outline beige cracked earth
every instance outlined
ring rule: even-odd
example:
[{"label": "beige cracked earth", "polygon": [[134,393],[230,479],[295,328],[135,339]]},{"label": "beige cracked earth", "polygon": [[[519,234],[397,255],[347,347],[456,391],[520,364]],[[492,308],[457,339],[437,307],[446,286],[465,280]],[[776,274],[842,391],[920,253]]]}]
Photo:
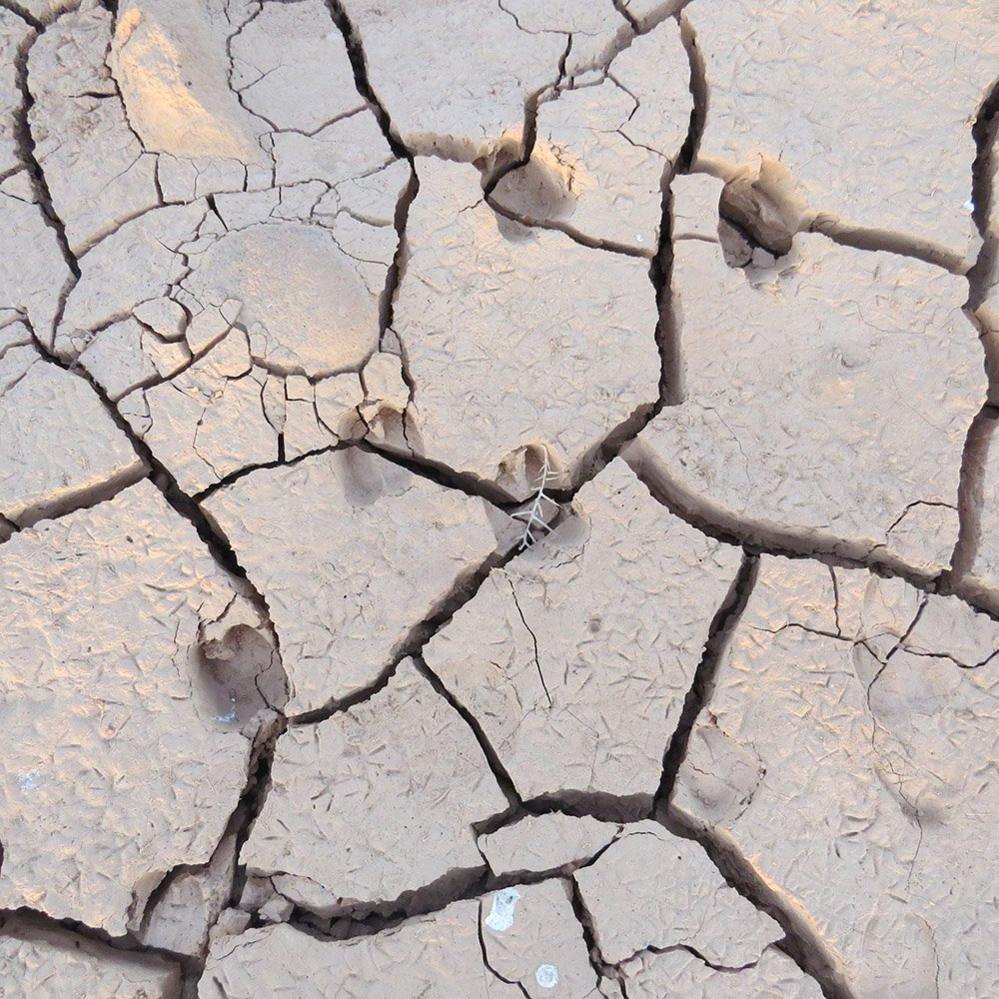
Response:
[{"label": "beige cracked earth", "polygon": [[982,0],[0,0],[0,998],[26,999],[995,999],[999,994],[999,389],[999,7]]}]

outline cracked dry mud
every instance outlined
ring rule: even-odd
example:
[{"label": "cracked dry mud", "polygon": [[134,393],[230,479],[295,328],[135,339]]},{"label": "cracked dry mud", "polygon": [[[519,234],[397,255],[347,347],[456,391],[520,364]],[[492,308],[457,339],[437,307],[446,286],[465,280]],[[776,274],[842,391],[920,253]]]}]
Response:
[{"label": "cracked dry mud", "polygon": [[7,999],[987,999],[999,996],[999,707],[999,15],[990,0],[556,0],[0,0],[0,722],[0,998]]}]

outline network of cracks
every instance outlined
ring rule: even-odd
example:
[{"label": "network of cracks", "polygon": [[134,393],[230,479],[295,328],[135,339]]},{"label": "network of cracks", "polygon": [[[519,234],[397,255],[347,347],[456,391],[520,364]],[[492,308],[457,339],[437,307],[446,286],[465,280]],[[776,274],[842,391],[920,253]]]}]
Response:
[{"label": "network of cracks", "polygon": [[0,996],[106,999],[409,999],[983,999],[999,994],[999,862],[989,847],[999,809],[999,455],[990,447],[999,415],[999,25],[988,1],[684,0],[0,0],[0,722]]}]

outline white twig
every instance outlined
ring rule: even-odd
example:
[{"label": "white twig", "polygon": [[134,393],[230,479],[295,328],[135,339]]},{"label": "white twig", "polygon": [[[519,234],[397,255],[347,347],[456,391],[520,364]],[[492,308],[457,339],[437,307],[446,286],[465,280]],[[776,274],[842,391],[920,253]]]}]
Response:
[{"label": "white twig", "polygon": [[550,533],[552,529],[545,519],[545,503],[549,504],[551,508],[557,509],[559,504],[545,493],[545,489],[548,483],[551,471],[547,449],[544,449],[542,463],[538,476],[535,495],[530,507],[513,515],[515,519],[522,520],[525,526],[520,541],[520,550],[522,551],[532,546],[541,537],[541,531],[545,534]]}]

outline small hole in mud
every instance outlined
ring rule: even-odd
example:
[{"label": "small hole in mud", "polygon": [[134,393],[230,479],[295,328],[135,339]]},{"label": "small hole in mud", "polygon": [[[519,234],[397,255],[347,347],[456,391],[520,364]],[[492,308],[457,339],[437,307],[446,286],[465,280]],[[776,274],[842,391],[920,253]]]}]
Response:
[{"label": "small hole in mud", "polygon": [[221,641],[206,642],[192,652],[192,681],[196,706],[203,717],[214,724],[238,730],[259,712],[268,708],[281,709],[287,701],[287,682],[279,656],[269,640],[257,630],[247,625],[236,625],[228,630]]},{"label": "small hole in mud", "polygon": [[567,161],[561,160],[558,150],[538,144],[529,163],[511,170],[502,177],[492,194],[493,201],[504,209],[529,221],[546,222],[565,220],[574,213],[577,202],[575,168]]}]

